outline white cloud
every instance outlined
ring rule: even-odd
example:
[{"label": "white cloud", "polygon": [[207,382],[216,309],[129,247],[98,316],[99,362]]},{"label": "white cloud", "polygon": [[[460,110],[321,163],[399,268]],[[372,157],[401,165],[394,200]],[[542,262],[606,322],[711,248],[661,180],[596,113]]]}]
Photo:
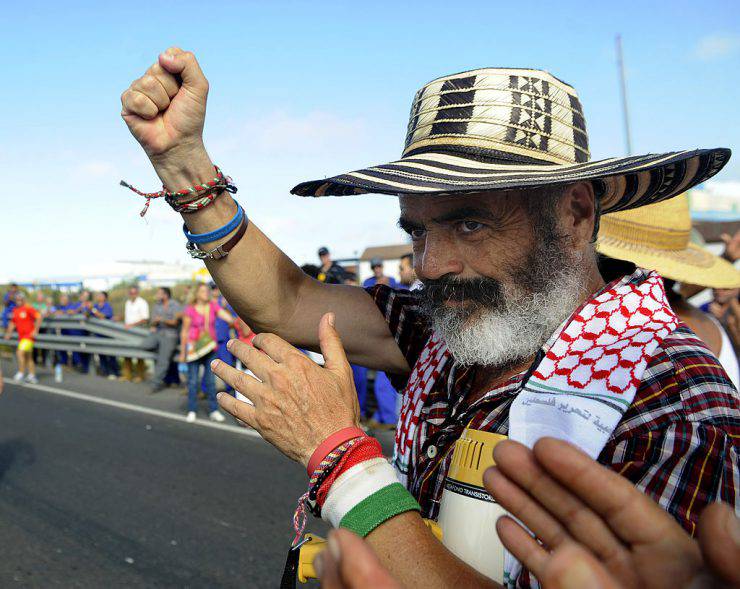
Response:
[{"label": "white cloud", "polygon": [[112,163],[108,161],[98,160],[90,160],[82,163],[74,167],[72,175],[80,179],[109,179],[117,176],[118,172],[117,167]]},{"label": "white cloud", "polygon": [[740,35],[724,33],[715,33],[703,37],[698,41],[694,48],[693,54],[695,58],[704,61],[709,61],[724,58],[740,50]]},{"label": "white cloud", "polygon": [[368,126],[363,119],[342,118],[329,112],[315,111],[302,116],[296,116],[286,112],[278,111],[258,120],[249,121],[245,127],[245,131],[252,139],[253,148],[265,154],[313,155],[318,151],[324,151],[328,148],[335,149],[339,146],[349,146],[352,150],[361,149],[366,142],[368,133]]}]

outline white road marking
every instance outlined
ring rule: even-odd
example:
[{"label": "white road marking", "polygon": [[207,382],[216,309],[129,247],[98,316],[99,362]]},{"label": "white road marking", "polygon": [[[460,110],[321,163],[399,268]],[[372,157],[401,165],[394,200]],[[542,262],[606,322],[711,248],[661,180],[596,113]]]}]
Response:
[{"label": "white road marking", "polygon": [[[8,385],[34,389],[53,394],[88,402],[146,414],[185,423],[185,415],[136,405],[119,401],[102,398],[46,385],[14,382],[9,380],[5,383]],[[260,434],[251,428],[244,428],[237,426],[214,422],[207,419],[197,419],[192,425],[218,429],[252,437],[261,438]]]}]

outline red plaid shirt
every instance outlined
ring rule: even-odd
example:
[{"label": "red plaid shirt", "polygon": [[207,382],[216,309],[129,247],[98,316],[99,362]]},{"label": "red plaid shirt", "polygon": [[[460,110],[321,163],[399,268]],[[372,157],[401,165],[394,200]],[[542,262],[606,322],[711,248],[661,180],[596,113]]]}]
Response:
[{"label": "red plaid shirt", "polygon": [[[625,414],[598,458],[599,462],[623,475],[675,517],[689,533],[694,534],[698,517],[706,504],[720,500],[734,506],[738,503],[740,480],[737,440],[740,435],[740,397],[716,358],[686,325],[681,324],[654,352],[632,404]],[[465,427],[508,435],[509,407],[519,391],[524,372],[491,390],[472,404],[466,402],[477,367],[464,368],[449,360],[422,408],[415,441],[417,462],[409,465],[408,486],[421,505],[423,516],[436,519],[454,444]],[[380,285],[367,289],[388,322],[390,330],[410,366],[414,366],[430,335],[430,326],[419,311],[415,293]],[[406,376],[395,379],[395,384],[402,389]]]}]

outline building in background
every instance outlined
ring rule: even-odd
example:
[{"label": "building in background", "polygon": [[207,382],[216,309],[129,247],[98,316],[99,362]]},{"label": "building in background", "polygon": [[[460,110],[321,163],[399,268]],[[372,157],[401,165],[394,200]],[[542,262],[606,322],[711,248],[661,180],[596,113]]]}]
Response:
[{"label": "building in background", "polygon": [[376,258],[383,260],[384,264],[384,274],[400,282],[399,267],[401,257],[412,252],[412,247],[411,243],[405,243],[403,244],[376,246],[369,247],[365,249],[358,261],[359,273],[359,279],[360,285],[366,279],[374,275],[370,266],[370,260]]},{"label": "building in background", "polygon": [[689,191],[689,199],[692,218],[698,221],[717,222],[740,221],[740,182],[724,181],[711,181]]},{"label": "building in background", "polygon": [[20,286],[32,289],[37,288],[46,288],[62,291],[77,291],[83,288],[95,291],[100,290],[108,290],[123,282],[136,282],[142,288],[152,288],[162,286],[171,286],[184,281],[193,281],[206,282],[211,280],[210,276],[204,266],[194,263],[172,263],[150,260],[139,261],[118,261],[93,265],[82,268],[82,275],[76,276],[37,277],[32,279],[16,280]]}]

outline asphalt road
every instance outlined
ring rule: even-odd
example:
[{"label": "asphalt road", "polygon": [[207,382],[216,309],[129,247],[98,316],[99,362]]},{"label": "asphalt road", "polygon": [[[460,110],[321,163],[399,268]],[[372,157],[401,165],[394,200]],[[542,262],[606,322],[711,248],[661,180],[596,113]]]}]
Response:
[{"label": "asphalt road", "polygon": [[[262,440],[224,430],[189,425],[184,422],[59,396],[8,382],[0,400],[0,587],[277,587],[291,537],[293,508],[306,483],[305,473]],[[311,521],[312,531],[326,532],[320,522]]]}]

